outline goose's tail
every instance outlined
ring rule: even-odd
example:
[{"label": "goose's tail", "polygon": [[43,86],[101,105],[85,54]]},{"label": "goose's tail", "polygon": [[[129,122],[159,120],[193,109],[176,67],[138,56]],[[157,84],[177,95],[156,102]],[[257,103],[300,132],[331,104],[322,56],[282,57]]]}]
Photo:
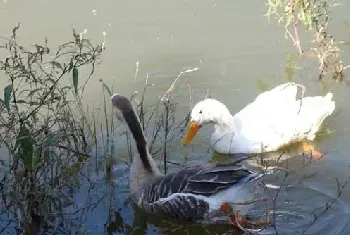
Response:
[{"label": "goose's tail", "polygon": [[306,97],[299,101],[302,107],[298,116],[299,127],[299,131],[304,133],[304,134],[308,140],[314,140],[316,133],[320,128],[324,120],[334,112],[335,108],[335,103],[332,99],[334,94],[328,93],[324,96]]}]

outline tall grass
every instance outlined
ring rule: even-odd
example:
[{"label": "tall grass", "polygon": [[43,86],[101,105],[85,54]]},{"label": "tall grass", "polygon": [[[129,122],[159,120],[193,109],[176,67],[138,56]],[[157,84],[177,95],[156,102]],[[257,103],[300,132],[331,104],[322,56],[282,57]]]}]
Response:
[{"label": "tall grass", "polygon": [[[3,97],[0,101],[0,147],[8,152],[8,156],[0,158],[0,222],[1,226],[0,233],[18,230],[25,234],[36,234],[40,231],[69,231],[70,227],[63,228],[64,208],[73,204],[74,193],[79,185],[80,170],[87,160],[95,153],[97,158],[102,155],[107,157],[106,166],[106,178],[110,183],[113,176],[111,168],[115,161],[116,151],[113,137],[116,125],[114,118],[110,116],[110,101],[111,89],[101,80],[104,97],[104,122],[98,123],[90,114],[94,112],[90,107],[86,110],[81,102],[86,84],[92,78],[97,65],[104,50],[104,43],[95,45],[74,31],[72,40],[61,45],[56,49],[50,48],[47,40],[30,48],[26,48],[18,43],[17,36],[20,31],[19,25],[13,29],[11,38],[1,38],[0,45],[1,54],[9,55],[0,62],[0,70],[7,81],[3,93]],[[175,145],[174,140],[179,140],[187,124],[189,115],[179,122],[175,121],[176,103],[170,99],[164,101],[160,99],[150,105],[146,104],[146,94],[149,86],[147,80],[140,98],[135,95],[131,97],[137,104],[137,111],[141,118],[142,127],[149,132],[151,150],[153,154],[162,154],[164,171],[166,171],[167,153],[171,147]],[[132,151],[130,137],[125,133],[128,137],[128,147],[131,161]],[[85,78],[81,76],[81,70],[88,74]]]}]

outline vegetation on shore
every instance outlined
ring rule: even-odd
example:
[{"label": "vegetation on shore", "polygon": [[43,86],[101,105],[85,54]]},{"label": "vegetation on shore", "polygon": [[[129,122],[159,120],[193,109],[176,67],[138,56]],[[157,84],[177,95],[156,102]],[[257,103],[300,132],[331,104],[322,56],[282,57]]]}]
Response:
[{"label": "vegetation on shore", "polygon": [[[342,80],[345,70],[350,67],[350,65],[344,65],[341,56],[342,52],[341,48],[345,45],[349,45],[349,41],[338,41],[331,35],[329,27],[331,20],[331,8],[337,5],[340,5],[327,0],[267,0],[266,4],[268,8],[266,15],[270,21],[271,17],[276,20],[278,24],[284,25],[285,31],[285,37],[291,40],[298,53],[300,56],[309,55],[316,58],[319,64],[319,79],[321,80],[326,74],[330,74],[334,80]],[[305,33],[311,35],[313,39],[310,48],[302,44],[309,44],[301,41],[300,35]]]}]

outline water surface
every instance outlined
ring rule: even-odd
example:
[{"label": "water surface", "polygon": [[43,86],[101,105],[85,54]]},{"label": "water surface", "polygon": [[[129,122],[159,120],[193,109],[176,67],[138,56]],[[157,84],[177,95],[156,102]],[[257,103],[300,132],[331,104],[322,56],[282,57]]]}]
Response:
[{"label": "water surface", "polygon": [[[144,1],[95,1],[91,0],[69,1],[38,0],[34,1],[8,0],[0,4],[1,36],[9,36],[12,29],[19,21],[22,25],[19,35],[20,42],[27,46],[49,39],[49,44],[55,47],[71,38],[71,28],[81,32],[87,30],[86,36],[96,42],[105,40],[106,46],[102,64],[97,68],[96,73],[86,89],[84,102],[92,107],[103,107],[103,90],[98,79],[103,79],[114,91],[129,95],[135,90],[142,91],[145,77],[149,75],[149,83],[154,84],[147,94],[147,102],[151,103],[162,95],[181,71],[193,68],[199,69],[180,78],[175,89],[174,99],[178,104],[176,117],[181,118],[189,111],[192,104],[204,98],[208,94],[225,103],[234,114],[254,99],[264,86],[271,87],[287,81],[286,64],[290,53],[295,51],[291,42],[285,39],[283,27],[267,21],[264,15],[267,9],[263,1],[250,0],[230,1],[198,1],[178,0],[162,1],[158,0]],[[110,233],[155,234],[193,234],[207,231],[199,226],[178,224],[147,215],[133,208],[128,202],[128,166],[120,163],[112,167],[112,179],[108,179],[104,166],[108,157],[101,151],[87,162],[79,176],[80,187],[75,188],[73,204],[68,207],[59,233],[71,233],[97,234]],[[348,85],[331,82],[327,77],[326,82],[336,101],[336,113],[326,121],[326,127],[333,133],[327,137],[320,136],[315,142],[316,147],[327,151],[327,156],[299,172],[280,192],[276,220],[284,226],[278,234],[289,234],[311,222],[313,217],[311,212],[333,200],[337,193],[336,177],[342,181],[349,176],[349,133],[348,122],[350,115]],[[208,126],[202,129],[191,146],[184,148],[179,141],[168,155],[169,161],[181,163],[186,157],[188,165],[219,161],[231,161],[230,157],[215,155],[208,148],[212,127]],[[348,204],[350,200],[350,187],[345,187],[339,201],[309,230],[310,234],[348,234]],[[298,66],[293,68],[293,80],[306,86],[308,95],[324,94],[323,86],[317,80],[317,64],[310,60],[302,60]],[[344,23],[350,20],[347,10],[350,6],[348,2],[342,1],[343,6],[334,8],[332,12],[333,21],[330,27],[337,40],[349,40]],[[114,138],[117,147],[116,154],[118,158],[128,160],[129,156],[124,140],[117,130]],[[290,164],[300,165],[302,160],[290,153]],[[343,53],[343,63],[350,62],[349,49]],[[280,179],[270,176],[270,183],[278,185]],[[280,154],[269,154],[266,158],[272,161]],[[178,170],[179,166],[168,164],[169,171]],[[103,116],[101,112],[94,117],[102,123]],[[135,80],[136,61],[139,66],[138,76]],[[300,145],[293,148],[294,153],[300,153]],[[311,37],[305,36],[305,42],[310,43]],[[5,81],[6,77],[0,76],[1,81]],[[16,234],[10,228],[9,234]],[[227,232],[227,227],[219,228]],[[109,117],[113,110],[108,109]],[[106,38],[101,34],[106,31]],[[251,160],[251,165],[258,164]],[[7,154],[2,152],[5,159]]]}]

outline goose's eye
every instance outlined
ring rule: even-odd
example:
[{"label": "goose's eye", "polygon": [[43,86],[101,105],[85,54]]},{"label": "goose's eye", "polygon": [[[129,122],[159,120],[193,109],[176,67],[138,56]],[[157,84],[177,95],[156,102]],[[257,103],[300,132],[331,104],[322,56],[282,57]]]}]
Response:
[{"label": "goose's eye", "polygon": [[202,110],[201,111],[200,109],[199,114],[202,114]]}]

